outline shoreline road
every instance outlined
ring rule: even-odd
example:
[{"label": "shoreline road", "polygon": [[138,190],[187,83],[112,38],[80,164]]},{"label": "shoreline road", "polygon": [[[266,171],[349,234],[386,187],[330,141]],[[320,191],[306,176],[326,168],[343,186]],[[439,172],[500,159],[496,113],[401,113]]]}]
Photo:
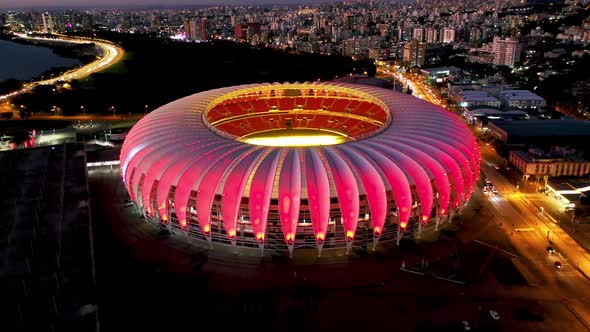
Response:
[{"label": "shoreline road", "polygon": [[105,40],[78,37],[74,38],[62,35],[55,35],[55,38],[50,38],[32,37],[22,34],[16,35],[24,40],[55,41],[60,41],[77,44],[88,43],[93,43],[99,47],[103,51],[103,56],[97,60],[78,68],[69,71],[57,77],[25,84],[21,89],[0,96],[0,101],[25,93],[39,85],[47,85],[54,84],[58,82],[66,82],[75,79],[82,79],[92,74],[103,70],[111,66],[121,60],[124,54],[124,50],[113,43]]}]

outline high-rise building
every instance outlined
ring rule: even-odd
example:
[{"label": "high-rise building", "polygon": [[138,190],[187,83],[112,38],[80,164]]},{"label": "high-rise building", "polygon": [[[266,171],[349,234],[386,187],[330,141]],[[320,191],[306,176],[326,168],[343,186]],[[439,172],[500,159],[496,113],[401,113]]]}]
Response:
[{"label": "high-rise building", "polygon": [[235,38],[237,41],[244,40],[246,39],[247,35],[247,25],[242,24],[238,24],[236,25],[235,26]]},{"label": "high-rise building", "polygon": [[413,33],[413,39],[422,42],[424,39],[424,29],[422,28],[414,28]]},{"label": "high-rise building", "polygon": [[424,65],[425,61],[425,57],[426,43],[420,42],[414,39],[413,41],[405,44],[403,50],[403,61],[410,66],[420,66]]},{"label": "high-rise building", "polygon": [[438,30],[433,28],[430,28],[426,29],[426,42],[429,43],[436,43],[438,40]]},{"label": "high-rise building", "polygon": [[250,22],[252,23],[248,23],[247,34],[248,41],[252,42],[253,41],[259,39],[261,34],[261,27],[260,23],[256,22]]},{"label": "high-rise building", "polygon": [[200,21],[200,29],[199,34],[200,40],[207,40],[209,39],[208,28],[208,23],[206,18],[202,18]]},{"label": "high-rise building", "polygon": [[184,29],[187,41],[188,40],[189,40],[193,41],[197,39],[196,23],[194,19],[189,18],[185,18],[184,21]]},{"label": "high-rise building", "polygon": [[42,32],[45,33],[53,33],[54,29],[54,24],[51,15],[47,12],[41,14],[43,28]]},{"label": "high-rise building", "polygon": [[37,12],[32,12],[31,15],[31,19],[33,30],[36,32],[42,32],[44,29],[42,14]]},{"label": "high-rise building", "polygon": [[502,39],[501,37],[494,37],[493,42],[492,49],[492,53],[494,57],[493,62],[494,65],[503,65],[507,66],[512,67],[520,61],[521,54],[522,48],[520,43],[516,40],[509,38]]},{"label": "high-rise building", "polygon": [[451,43],[455,41],[455,30],[451,28],[446,28],[444,29],[443,30],[443,37],[442,42],[445,43]]}]

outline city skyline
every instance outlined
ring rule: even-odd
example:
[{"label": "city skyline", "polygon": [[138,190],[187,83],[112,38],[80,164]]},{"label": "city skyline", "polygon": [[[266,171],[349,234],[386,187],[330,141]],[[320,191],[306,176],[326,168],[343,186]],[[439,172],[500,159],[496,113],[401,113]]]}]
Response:
[{"label": "city skyline", "polygon": [[115,8],[119,9],[126,8],[168,8],[191,7],[200,7],[226,5],[230,6],[247,5],[265,6],[280,5],[298,5],[327,3],[337,1],[323,0],[248,0],[244,1],[236,0],[225,0],[221,1],[209,0],[175,0],[171,2],[163,2],[160,0],[124,0],[123,2],[112,0],[103,1],[99,0],[60,0],[55,2],[51,2],[46,0],[2,0],[0,3],[0,10],[19,9],[37,9],[41,10],[48,9],[64,9],[71,8],[82,9],[105,8]]}]

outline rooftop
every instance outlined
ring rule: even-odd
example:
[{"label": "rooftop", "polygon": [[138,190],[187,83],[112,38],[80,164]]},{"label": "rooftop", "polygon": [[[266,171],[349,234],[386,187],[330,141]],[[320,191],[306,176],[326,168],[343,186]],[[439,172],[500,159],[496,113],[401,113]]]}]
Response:
[{"label": "rooftop", "polygon": [[510,152],[517,155],[528,162],[551,162],[560,161],[583,162],[588,162],[578,155],[571,154],[573,155],[556,154],[546,153],[545,152],[541,153],[531,153],[531,151],[514,150]]},{"label": "rooftop", "polygon": [[0,152],[0,172],[6,176],[0,177],[0,219],[2,223],[0,229],[0,252],[4,253],[3,262],[0,266],[2,303],[4,317],[3,324],[6,330],[25,330],[96,331],[95,305],[96,298],[91,247],[91,229],[89,215],[84,146],[80,144],[65,144],[56,146]]},{"label": "rooftop", "polygon": [[490,95],[488,92],[479,90],[466,90],[459,93],[460,97],[465,101],[469,102],[470,101],[485,101],[498,102],[500,101],[496,98]]},{"label": "rooftop", "polygon": [[448,66],[450,67],[445,67],[425,68],[420,70],[424,73],[434,73],[432,74],[441,73],[446,73],[444,72],[451,73],[459,72],[462,70],[459,68],[454,66]]},{"label": "rooftop", "polygon": [[543,100],[545,99],[527,90],[505,90],[500,92],[500,98],[511,100],[512,99],[516,99],[520,100],[524,99],[531,100]]},{"label": "rooftop", "polygon": [[518,137],[553,137],[557,136],[566,137],[584,137],[590,139],[590,122],[583,121],[565,118],[559,119],[552,119],[542,120],[533,118],[529,120],[514,121],[506,120],[490,120],[494,125],[507,132],[509,136]]}]

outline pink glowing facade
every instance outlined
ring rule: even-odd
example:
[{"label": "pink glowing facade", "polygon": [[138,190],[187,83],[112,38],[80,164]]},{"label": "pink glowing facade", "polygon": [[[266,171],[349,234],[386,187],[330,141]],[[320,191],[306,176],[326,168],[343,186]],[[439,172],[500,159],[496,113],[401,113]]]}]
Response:
[{"label": "pink glowing facade", "polygon": [[[334,83],[257,84],[216,89],[189,96],[161,107],[138,122],[128,134],[121,151],[121,175],[131,198],[147,218],[195,239],[241,246],[293,251],[294,248],[347,248],[365,242],[396,240],[405,232],[416,232],[430,224],[440,223],[459,210],[471,197],[479,172],[480,155],[473,135],[458,117],[439,107],[411,96],[373,87]],[[327,146],[281,147],[252,145],[238,141],[239,137],[252,132],[264,132],[271,130],[307,130],[336,133],[346,138],[344,143]]]}]

